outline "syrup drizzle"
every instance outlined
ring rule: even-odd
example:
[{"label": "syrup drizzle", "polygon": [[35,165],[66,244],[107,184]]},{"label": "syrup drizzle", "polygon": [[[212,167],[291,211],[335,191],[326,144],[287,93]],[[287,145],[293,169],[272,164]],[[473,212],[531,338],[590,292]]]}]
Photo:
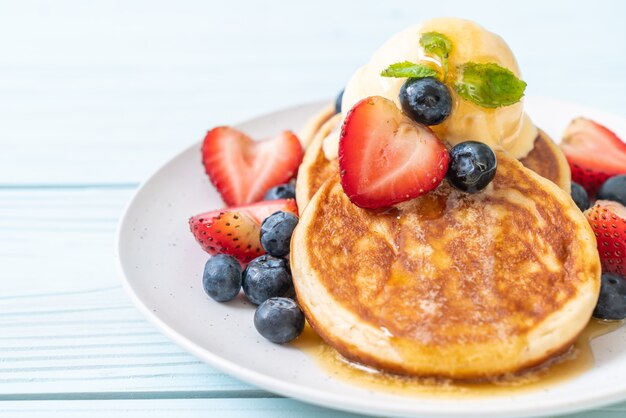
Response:
[{"label": "syrup drizzle", "polygon": [[461,382],[444,379],[406,377],[383,372],[349,361],[328,345],[307,325],[303,334],[291,344],[313,358],[324,371],[335,378],[370,390],[374,390],[396,395],[413,396],[425,396],[443,398],[471,398],[491,396],[504,396],[543,389],[577,377],[593,367],[594,359],[590,343],[593,339],[614,331],[623,325],[624,321],[603,321],[592,319],[567,352],[533,369],[528,370],[520,374],[505,376],[492,381],[470,382]]}]

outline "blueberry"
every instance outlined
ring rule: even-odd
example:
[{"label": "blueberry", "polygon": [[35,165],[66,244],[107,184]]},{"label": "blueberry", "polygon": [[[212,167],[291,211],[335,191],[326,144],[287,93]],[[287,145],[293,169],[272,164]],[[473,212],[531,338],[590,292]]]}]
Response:
[{"label": "blueberry", "polygon": [[626,279],[611,273],[606,273],[602,275],[601,282],[600,295],[596,306],[593,313],[594,317],[607,320],[620,320],[626,318]]},{"label": "blueberry", "polygon": [[409,78],[402,86],[400,90],[399,97],[403,111],[410,117],[417,122],[426,125],[436,125],[442,123],[450,114],[452,106],[452,100],[448,88],[442,83],[434,77],[427,77],[425,78]]},{"label": "blueberry", "polygon": [[286,296],[290,297],[295,295],[291,274],[287,260],[267,255],[263,255],[252,260],[248,265],[243,274],[243,290],[248,299],[254,304],[259,305],[269,298]]},{"label": "blueberry", "polygon": [[345,90],[341,90],[341,91],[336,98],[335,103],[335,112],[336,114],[341,113],[342,103],[342,101],[344,93]]},{"label": "blueberry", "polygon": [[290,253],[290,244],[292,233],[298,222],[298,217],[291,213],[287,212],[276,212],[264,220],[261,226],[260,239],[261,244],[267,253],[277,257],[281,257]]},{"label": "blueberry", "polygon": [[269,200],[284,199],[295,198],[295,184],[291,183],[285,183],[287,184],[282,184],[274,187],[268,190],[264,196],[264,200]]},{"label": "blueberry", "polygon": [[609,200],[618,202],[626,206],[626,175],[618,175],[608,179],[604,182],[600,188],[597,193],[597,199],[602,200]]},{"label": "blueberry", "polygon": [[446,177],[453,186],[462,191],[469,193],[475,193],[483,189],[492,181],[495,176],[497,167],[497,162],[495,154],[488,145],[474,141],[468,141],[457,144],[450,151],[450,163]]},{"label": "blueberry", "polygon": [[213,299],[219,302],[225,302],[231,300],[236,297],[240,290],[242,285],[242,271],[240,263],[233,257],[228,255],[219,254],[212,257],[206,262],[203,275],[203,286],[206,293]]},{"label": "blueberry", "polygon": [[296,338],[302,333],[305,323],[305,319],[303,313],[294,300],[289,298],[275,297],[267,300],[260,305],[256,310],[254,317],[254,325],[258,332],[265,338],[274,343],[282,344],[290,341]]},{"label": "blueberry", "polygon": [[571,196],[573,200],[581,211],[587,210],[590,206],[588,195],[585,189],[580,185],[578,183],[572,182],[571,187]]}]

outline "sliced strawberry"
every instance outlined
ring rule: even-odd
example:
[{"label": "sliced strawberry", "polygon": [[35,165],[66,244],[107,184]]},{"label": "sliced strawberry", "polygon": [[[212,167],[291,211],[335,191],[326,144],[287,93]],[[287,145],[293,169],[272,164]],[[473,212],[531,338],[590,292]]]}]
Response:
[{"label": "sliced strawberry", "polygon": [[192,217],[189,221],[191,231],[201,247],[211,255],[220,254],[232,255],[244,264],[265,253],[260,243],[260,226],[249,216],[239,212],[219,210]]},{"label": "sliced strawberry", "polygon": [[250,205],[231,208],[227,209],[247,214],[251,218],[259,225],[268,217],[274,213],[280,211],[293,213],[294,215],[298,215],[296,203],[294,199],[278,199],[280,200],[264,201],[258,202]]},{"label": "sliced strawberry", "polygon": [[436,188],[445,176],[449,161],[449,154],[445,147],[430,129],[413,121],[403,114],[392,101],[379,96],[364,98],[354,106],[347,115],[341,133],[339,148],[339,162],[342,186],[345,192],[353,203],[364,208],[378,208],[385,207],[420,196]]},{"label": "sliced strawberry", "polygon": [[271,139],[260,141],[254,141],[244,133],[230,127],[216,127],[207,133],[202,146],[202,158],[205,170],[211,181],[220,193],[225,203],[230,206],[239,206],[259,201],[270,188],[287,182],[294,177],[303,157],[303,149],[296,135],[290,131],[286,131]]},{"label": "sliced strawberry", "polygon": [[615,175],[626,173],[626,144],[611,131],[605,127],[589,119],[577,118],[572,121],[565,131],[561,147],[570,165],[573,181],[582,185],[591,196],[595,196],[598,189],[606,179]]},{"label": "sliced strawberry", "polygon": [[263,221],[272,214],[279,211],[288,212],[298,215],[295,199],[282,199],[277,200],[259,202],[251,205],[213,211],[193,216],[189,221],[190,229],[196,239],[203,249],[212,255],[220,253],[234,256],[244,265],[256,257],[265,253],[260,243],[260,226]]},{"label": "sliced strawberry", "polygon": [[617,202],[602,200],[598,200],[594,206],[584,212],[595,234],[603,272],[616,273],[626,278],[626,208]]}]

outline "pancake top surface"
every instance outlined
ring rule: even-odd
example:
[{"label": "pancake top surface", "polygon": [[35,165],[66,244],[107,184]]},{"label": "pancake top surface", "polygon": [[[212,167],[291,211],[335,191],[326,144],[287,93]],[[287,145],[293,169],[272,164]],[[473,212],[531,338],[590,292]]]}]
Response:
[{"label": "pancake top surface", "polygon": [[444,181],[435,191],[391,209],[377,212],[360,209],[348,200],[335,176],[322,187],[303,215],[304,242],[308,265],[333,298],[364,321],[395,336],[435,347],[452,343],[484,343],[526,333],[573,298],[584,284],[599,279],[599,268],[593,235],[584,218],[565,193],[553,184],[524,168],[516,161],[498,152],[498,170],[494,181],[481,193],[470,195],[455,190]]}]

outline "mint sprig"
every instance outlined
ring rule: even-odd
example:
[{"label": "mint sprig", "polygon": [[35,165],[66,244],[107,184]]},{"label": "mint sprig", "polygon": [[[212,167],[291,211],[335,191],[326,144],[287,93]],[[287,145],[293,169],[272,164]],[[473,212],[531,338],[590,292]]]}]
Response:
[{"label": "mint sprig", "polygon": [[459,67],[458,71],[457,80],[454,85],[455,91],[464,99],[486,108],[496,108],[511,105],[520,101],[524,94],[526,83],[518,78],[509,70],[494,63],[478,63],[468,62]]},{"label": "mint sprig", "polygon": [[436,32],[428,32],[421,35],[420,39],[420,43],[426,54],[433,56],[439,59],[443,70],[444,78],[444,82],[447,78],[448,70],[448,59],[453,47],[451,40],[443,34]]},{"label": "mint sprig", "polygon": [[438,77],[442,82],[452,86],[461,98],[486,108],[496,108],[511,105],[520,101],[524,94],[526,83],[518,78],[509,70],[494,63],[480,63],[468,62],[458,66],[453,73],[455,80],[448,80],[449,68],[449,57],[454,48],[451,40],[446,36],[437,32],[428,32],[421,35],[419,42],[427,55],[438,59],[443,73],[443,80],[439,76],[440,72],[429,66],[406,61],[392,64],[380,73],[383,77],[412,78]]},{"label": "mint sprig", "polygon": [[381,72],[381,76],[385,77],[406,78],[423,78],[437,75],[437,72],[433,69],[425,65],[413,63],[407,61],[392,64]]}]

